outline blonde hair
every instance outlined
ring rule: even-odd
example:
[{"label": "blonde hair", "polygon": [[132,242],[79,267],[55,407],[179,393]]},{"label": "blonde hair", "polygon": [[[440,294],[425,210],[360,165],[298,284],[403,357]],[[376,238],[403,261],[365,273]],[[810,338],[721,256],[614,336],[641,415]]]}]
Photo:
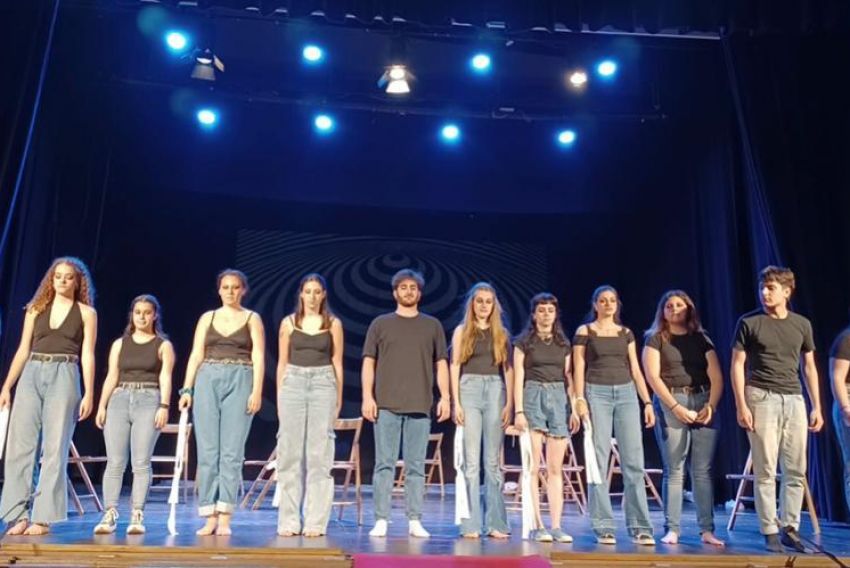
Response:
[{"label": "blonde hair", "polygon": [[53,281],[57,267],[63,264],[70,266],[74,270],[76,282],[74,290],[74,300],[93,307],[95,295],[95,290],[89,270],[83,261],[78,258],[69,256],[56,258],[52,263],[42,279],[36,292],[30,301],[26,306],[26,310],[40,315],[54,299],[56,294]]},{"label": "blonde hair", "polygon": [[479,282],[472,286],[466,295],[463,319],[461,323],[461,346],[457,361],[462,364],[467,362],[472,356],[480,332],[475,322],[474,307],[474,298],[479,291],[486,291],[492,293],[494,300],[493,309],[488,319],[492,335],[492,347],[494,362],[498,367],[504,365],[508,361],[509,341],[509,334],[503,319],[503,311],[494,287],[486,282]]}]

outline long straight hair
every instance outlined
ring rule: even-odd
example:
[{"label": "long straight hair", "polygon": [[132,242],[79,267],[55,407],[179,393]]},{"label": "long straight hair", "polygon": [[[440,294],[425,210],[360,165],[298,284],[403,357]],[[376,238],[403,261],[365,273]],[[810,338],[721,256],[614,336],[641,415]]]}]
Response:
[{"label": "long straight hair", "polygon": [[611,292],[616,296],[618,306],[613,319],[618,325],[622,324],[621,319],[622,303],[618,292],[612,285],[602,285],[597,287],[592,294],[590,305],[590,309],[585,319],[585,324],[589,324],[597,320],[597,314],[595,305],[602,293],[607,292]]},{"label": "long straight hair", "polygon": [[329,307],[327,293],[328,290],[325,279],[317,273],[309,273],[302,278],[299,284],[297,293],[296,308],[294,316],[294,323],[296,328],[300,328],[305,315],[305,308],[301,296],[305,285],[310,282],[317,282],[325,293],[322,301],[319,307],[319,314],[322,319],[321,329],[325,330],[330,328],[333,315]]},{"label": "long straight hair", "polygon": [[461,348],[457,360],[462,364],[466,363],[472,356],[478,336],[478,331],[474,311],[474,302],[476,294],[481,291],[486,291],[492,293],[494,300],[493,309],[488,319],[492,335],[492,349],[494,362],[497,366],[501,366],[508,360],[509,334],[504,319],[504,313],[496,292],[493,286],[486,282],[479,282],[472,286],[466,295],[463,319],[461,323]]},{"label": "long straight hair", "polygon": [[686,292],[674,289],[668,291],[663,294],[658,304],[652,326],[645,333],[645,338],[648,339],[658,334],[661,338],[663,342],[669,342],[671,334],[669,323],[664,316],[664,312],[666,304],[672,297],[680,297],[687,306],[686,319],[685,325],[689,333],[702,332],[703,330],[698,312],[694,302]]}]

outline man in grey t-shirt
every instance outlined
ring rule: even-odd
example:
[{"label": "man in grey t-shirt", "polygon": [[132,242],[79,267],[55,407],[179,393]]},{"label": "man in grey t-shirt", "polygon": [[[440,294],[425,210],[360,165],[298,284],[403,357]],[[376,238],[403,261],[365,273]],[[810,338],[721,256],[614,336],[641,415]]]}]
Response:
[{"label": "man in grey t-shirt", "polygon": [[386,537],[395,467],[401,438],[403,442],[406,508],[410,536],[425,538],[430,536],[420,522],[425,489],[425,462],[430,431],[433,381],[435,369],[440,396],[436,411],[439,422],[450,418],[450,402],[446,339],[442,326],[438,320],[417,310],[425,280],[421,274],[409,269],[398,271],[392,280],[393,295],[397,303],[397,311],[376,317],[369,327],[363,350],[362,381],[362,413],[364,418],[375,423],[375,467],[373,473],[373,493],[376,523],[369,535],[375,537]]},{"label": "man in grey t-shirt", "polygon": [[[818,374],[814,359],[814,344],[811,324],[806,318],[789,310],[788,303],[795,286],[794,273],[787,268],[768,266],[759,275],[762,310],[741,316],[737,326],[733,347],[731,375],[739,425],[746,429],[750,441],[753,464],[755,505],[767,550],[782,553],[784,545],[800,552],[806,551],[798,534],[806,471],[806,452],[808,431],[818,432],[823,424],[819,395]],[[776,475],[778,462],[782,468],[781,515],[780,526],[776,521]],[[801,358],[812,409],[807,421],[806,409],[798,374]]]}]

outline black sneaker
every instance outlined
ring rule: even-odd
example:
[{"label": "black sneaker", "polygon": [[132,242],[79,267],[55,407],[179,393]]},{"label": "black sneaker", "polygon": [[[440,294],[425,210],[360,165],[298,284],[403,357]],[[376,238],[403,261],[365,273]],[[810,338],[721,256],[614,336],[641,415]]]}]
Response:
[{"label": "black sneaker", "polygon": [[781,542],[778,534],[770,534],[764,535],[765,541],[765,549],[771,552],[777,553],[781,553],[785,552]]},{"label": "black sneaker", "polygon": [[806,548],[800,537],[798,532],[793,526],[785,526],[780,531],[780,540],[783,545],[800,553],[806,553]]}]

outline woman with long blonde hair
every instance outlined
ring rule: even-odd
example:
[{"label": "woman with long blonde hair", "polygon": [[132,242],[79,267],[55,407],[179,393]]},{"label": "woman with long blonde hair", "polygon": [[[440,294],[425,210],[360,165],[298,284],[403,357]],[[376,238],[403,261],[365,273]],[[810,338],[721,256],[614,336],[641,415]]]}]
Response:
[{"label": "woman with long blonde hair", "polygon": [[504,429],[511,423],[513,403],[513,372],[510,362],[510,337],[503,320],[503,311],[495,290],[489,283],[481,282],[473,285],[466,296],[463,319],[453,332],[450,374],[456,424],[464,427],[464,470],[470,506],[471,518],[462,520],[461,535],[467,538],[478,538],[482,532],[482,515],[480,493],[480,465],[483,451],[485,487],[483,534],[500,539],[508,538],[510,531],[502,492],[503,480],[499,464],[499,455],[504,436]]},{"label": "woman with long blonde hair", "polygon": [[[82,261],[73,257],[61,257],[53,261],[32,300],[27,304],[21,340],[0,393],[0,408],[10,407],[12,387],[20,380],[10,418],[4,468],[5,472],[0,511],[9,528],[6,534],[15,535],[40,536],[49,533],[49,524],[67,519],[67,464],[70,445],[76,422],[88,417],[93,408],[95,363],[94,354],[97,326],[97,315],[93,307],[95,291],[88,269]],[[43,457],[37,488],[33,491],[33,472],[40,453]],[[84,392],[80,392],[80,365],[82,369]],[[38,451],[40,438],[42,452]]]}]

